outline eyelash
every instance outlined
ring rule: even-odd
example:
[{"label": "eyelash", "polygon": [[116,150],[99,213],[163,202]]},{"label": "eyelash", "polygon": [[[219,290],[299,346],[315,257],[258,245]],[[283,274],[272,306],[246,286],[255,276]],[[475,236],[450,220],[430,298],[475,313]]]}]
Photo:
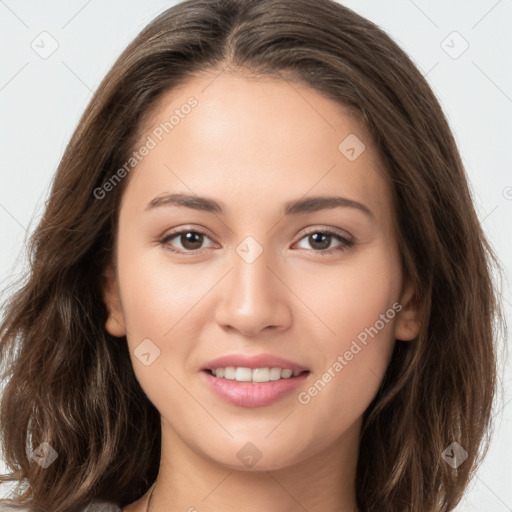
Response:
[{"label": "eyelash", "polygon": [[[312,249],[311,251],[320,255],[328,255],[344,251],[355,245],[355,242],[347,239],[331,228],[325,228],[313,230],[303,235],[299,241],[313,234],[320,234],[333,236],[341,242],[340,246],[336,248],[326,249]],[[209,238],[207,234],[201,231],[193,229],[183,229],[169,233],[159,240],[159,242],[165,249],[175,253],[194,256],[193,255],[201,254],[202,250],[177,250],[169,247],[169,241],[184,234],[191,233],[202,235],[204,235]]]}]

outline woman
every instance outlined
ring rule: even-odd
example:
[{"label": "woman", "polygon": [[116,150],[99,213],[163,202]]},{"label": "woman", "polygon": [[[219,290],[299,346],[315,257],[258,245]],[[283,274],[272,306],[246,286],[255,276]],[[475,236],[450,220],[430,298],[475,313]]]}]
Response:
[{"label": "woman", "polygon": [[167,10],[146,27],[125,50],[98,88],[62,158],[44,215],[32,238],[32,267],[26,283],[9,302],[1,332],[1,352],[8,381],[0,407],[4,456],[12,473],[2,479],[20,482],[19,496],[3,506],[60,512],[103,510],[135,512],[166,510],[450,511],[456,506],[485,451],[496,378],[494,320],[499,314],[489,268],[496,261],[479,225],[456,144],[435,96],[411,61],[380,28],[331,0],[299,1],[189,0]]}]

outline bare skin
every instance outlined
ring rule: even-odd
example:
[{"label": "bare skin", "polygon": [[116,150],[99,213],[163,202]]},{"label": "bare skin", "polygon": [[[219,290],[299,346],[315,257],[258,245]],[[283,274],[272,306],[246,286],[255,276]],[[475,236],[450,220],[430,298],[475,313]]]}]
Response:
[{"label": "bare skin", "polygon": [[[413,289],[402,273],[390,190],[384,179],[379,157],[364,126],[344,108],[303,85],[275,79],[242,77],[234,73],[201,75],[167,94],[145,126],[141,142],[193,95],[199,104],[156,144],[131,173],[121,204],[117,244],[117,272],[106,273],[104,297],[110,313],[105,328],[115,336],[127,336],[135,373],[143,389],[162,416],[162,447],[160,468],[149,510],[173,512],[297,512],[356,512],[355,480],[362,415],[377,392],[391,356],[395,339],[412,340],[419,330],[411,300]],[[232,353],[277,355],[306,366],[311,371],[302,387],[274,403],[263,407],[241,407],[223,401],[204,383],[200,368],[213,358]],[[372,214],[347,206],[283,216],[283,204],[288,201],[334,195],[362,203]],[[226,212],[213,213],[170,204],[144,210],[150,201],[167,193],[185,193],[220,200]],[[384,316],[383,327],[352,358],[344,357],[358,336]],[[365,144],[365,150],[352,162],[337,147],[351,133]],[[160,349],[160,355],[146,367],[133,352],[147,338]],[[236,251],[247,236],[252,236],[263,252],[250,264]],[[250,468],[236,455],[251,442],[262,457]],[[195,248],[183,234],[161,243],[162,238],[177,228],[205,234],[202,240],[196,235]],[[330,369],[331,379],[314,397],[307,391]],[[122,512],[144,512],[148,506],[148,493]],[[330,227],[338,233],[322,241],[308,236]],[[332,369],[340,354],[346,363],[340,372]],[[397,302],[401,307],[392,318],[386,313]]]}]

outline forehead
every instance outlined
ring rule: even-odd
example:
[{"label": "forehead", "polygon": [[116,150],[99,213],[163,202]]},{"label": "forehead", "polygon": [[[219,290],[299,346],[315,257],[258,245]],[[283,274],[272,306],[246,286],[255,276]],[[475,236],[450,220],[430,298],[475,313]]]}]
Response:
[{"label": "forehead", "polygon": [[374,210],[390,211],[390,192],[386,183],[379,156],[364,124],[343,105],[329,99],[306,85],[282,79],[241,76],[234,73],[221,72],[198,75],[162,96],[142,125],[139,146],[151,139],[153,148],[137,165],[130,179],[137,183],[138,196],[149,200],[159,193],[177,191],[225,198],[227,187],[233,196],[255,204],[264,197],[281,202],[288,196],[292,198],[336,192],[373,205]]}]

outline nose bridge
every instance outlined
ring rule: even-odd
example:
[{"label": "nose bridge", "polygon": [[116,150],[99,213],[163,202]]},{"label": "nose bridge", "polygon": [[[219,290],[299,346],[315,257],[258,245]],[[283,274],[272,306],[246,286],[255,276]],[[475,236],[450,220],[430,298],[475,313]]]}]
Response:
[{"label": "nose bridge", "polygon": [[247,236],[235,249],[232,260],[233,269],[227,283],[226,294],[218,318],[219,323],[231,326],[246,334],[258,332],[268,326],[275,326],[282,325],[286,320],[282,313],[287,310],[283,302],[283,286],[270,269],[275,267],[271,251],[265,249],[253,236]]},{"label": "nose bridge", "polygon": [[248,312],[255,307],[262,307],[261,300],[268,305],[272,300],[272,291],[274,287],[269,278],[272,275],[268,268],[271,264],[271,255],[269,250],[264,250],[263,246],[252,236],[247,236],[235,249],[236,255],[233,259],[234,263],[234,268],[233,285],[231,297],[233,298],[239,313]]}]

